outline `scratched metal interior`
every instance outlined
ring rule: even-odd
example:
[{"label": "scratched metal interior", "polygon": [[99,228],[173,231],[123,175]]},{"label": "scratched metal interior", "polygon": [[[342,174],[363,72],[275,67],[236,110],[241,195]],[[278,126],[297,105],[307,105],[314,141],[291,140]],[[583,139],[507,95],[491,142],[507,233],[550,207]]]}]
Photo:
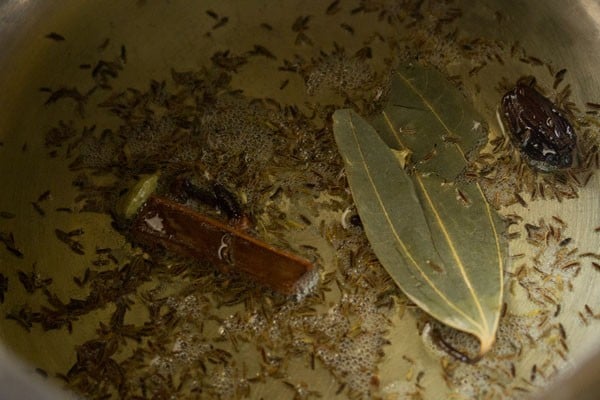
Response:
[{"label": "scratched metal interior", "polygon": [[[145,86],[149,80],[167,77],[171,68],[190,69],[204,64],[217,48],[248,48],[257,40],[277,53],[286,42],[275,35],[263,35],[253,27],[266,20],[285,36],[297,15],[322,15],[326,6],[325,2],[285,0],[274,5],[266,1],[214,1],[190,2],[181,0],[130,2],[112,0],[96,3],[71,0],[58,4],[25,0],[0,0],[0,141],[4,144],[0,148],[0,210],[12,210],[19,218],[1,222],[0,228],[12,230],[28,257],[16,261],[8,252],[0,251],[0,270],[10,274],[37,261],[37,269],[54,276],[54,289],[69,297],[70,281],[81,260],[56,249],[54,227],[60,225],[66,230],[83,226],[86,231],[84,245],[92,249],[96,240],[117,247],[122,245],[122,237],[113,235],[110,217],[86,213],[70,215],[49,213],[41,220],[30,204],[45,188],[52,188],[52,204],[58,206],[70,201],[76,194],[67,177],[59,172],[65,169],[64,160],[47,158],[42,135],[59,115],[73,113],[70,105],[47,110],[37,88],[69,82],[74,86],[85,78],[74,66],[93,57],[104,38],[109,37],[115,53],[122,43],[127,45],[129,65],[118,79],[130,86]],[[538,58],[551,61],[558,69],[566,67],[573,98],[577,103],[600,102],[600,76],[597,72],[600,58],[600,5],[593,0],[532,2],[515,0],[474,2],[465,0],[456,2],[463,12],[460,29],[474,37],[498,38],[510,42],[516,40]],[[64,394],[47,390],[31,365],[50,371],[66,370],[73,361],[73,348],[83,338],[92,334],[103,314],[84,316],[71,336],[62,330],[45,332],[35,329],[27,334],[13,322],[3,319],[9,306],[28,301],[24,298],[14,298],[0,307],[0,339],[4,344],[0,361],[0,394],[22,393],[22,398],[64,398]],[[439,359],[427,352],[414,328],[415,322],[409,315],[394,321],[395,328],[389,332],[386,355],[379,367],[382,392],[388,398],[402,398],[395,389],[407,383],[414,367],[406,358],[414,359],[419,369],[427,371],[421,382],[423,399],[445,398],[449,393],[439,371]],[[597,287],[600,274],[589,268],[582,271],[572,291],[564,295],[562,323],[568,333],[569,350],[564,369],[575,368],[598,347],[600,323],[592,319],[584,324],[578,314],[587,303],[591,309],[600,309]],[[568,234],[576,238],[579,248],[598,250],[599,236],[592,231],[600,222],[599,196],[600,178],[597,174],[576,201],[538,202],[519,212],[533,221],[559,214],[568,222]],[[493,87],[499,74],[517,76],[531,72],[530,65],[522,64],[496,65],[481,70],[466,86],[479,110],[491,121],[499,98]],[[279,87],[281,80],[272,78],[272,72],[248,67],[234,83],[252,95],[278,98],[282,101],[301,101],[301,96],[291,90],[288,98],[281,98]],[[329,47],[334,40],[343,46],[347,42],[364,40],[376,30],[390,35],[385,26],[363,26],[350,36],[341,31],[331,32],[331,25],[316,17],[309,34],[316,46]],[[328,373],[312,374],[298,366],[295,373],[299,381],[303,377],[328,398],[334,397],[339,385]],[[252,398],[293,398],[292,392],[284,388],[277,394],[268,386],[259,386],[252,394]],[[209,8],[229,17],[229,24],[207,36],[214,22],[204,13]],[[527,369],[518,371],[516,379],[527,379],[536,360],[525,356]],[[51,43],[43,38],[48,32],[59,32],[68,39],[63,43]],[[502,24],[488,23],[496,18],[498,11],[504,16]],[[519,254],[518,244],[512,244],[510,253]],[[11,279],[10,289],[19,283]],[[515,68],[510,74],[502,68]],[[591,379],[600,374],[592,370]]]}]

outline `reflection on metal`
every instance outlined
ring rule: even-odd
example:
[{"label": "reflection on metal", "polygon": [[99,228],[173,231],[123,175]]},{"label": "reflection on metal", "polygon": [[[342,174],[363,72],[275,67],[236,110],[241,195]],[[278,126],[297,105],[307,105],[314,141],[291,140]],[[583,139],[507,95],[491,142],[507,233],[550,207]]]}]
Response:
[{"label": "reflection on metal", "polygon": [[580,0],[581,7],[587,14],[592,22],[590,26],[596,30],[596,38],[600,38],[600,3],[594,0]]}]

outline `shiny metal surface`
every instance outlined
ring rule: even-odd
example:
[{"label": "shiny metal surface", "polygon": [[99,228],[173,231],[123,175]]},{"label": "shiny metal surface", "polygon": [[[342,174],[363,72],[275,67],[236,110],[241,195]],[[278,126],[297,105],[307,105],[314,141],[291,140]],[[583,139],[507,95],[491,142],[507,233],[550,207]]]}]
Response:
[{"label": "shiny metal surface", "polygon": [[[51,119],[41,114],[42,104],[34,95],[40,85],[61,82],[60,70],[89,55],[84,45],[95,48],[108,35],[127,41],[135,56],[147,60],[147,68],[139,77],[133,72],[128,77],[130,81],[146,83],[149,77],[167,73],[171,64],[194,67],[201,56],[192,53],[210,52],[210,48],[198,48],[196,40],[204,31],[196,26],[187,10],[192,5],[182,1],[148,3],[142,9],[133,2],[107,1],[99,8],[80,5],[78,0],[56,2],[24,0],[0,0],[0,139],[8,147],[20,147],[20,143],[40,143],[39,127],[47,127]],[[463,13],[461,29],[473,35],[501,39],[508,43],[517,41],[537,57],[551,61],[555,68],[566,68],[573,98],[580,103],[600,101],[600,3],[593,0],[566,1],[488,0],[476,2],[463,0],[458,2]],[[586,277],[586,282],[569,295],[573,299],[573,309],[568,322],[570,350],[567,373],[538,398],[559,400],[584,399],[586,393],[598,393],[597,383],[600,376],[600,362],[586,359],[600,349],[600,326],[583,327],[575,311],[588,303],[597,304],[597,288],[600,278],[590,273]],[[66,365],[73,360],[59,352],[70,347],[52,336],[47,344],[35,344],[18,337],[20,331],[6,325],[0,314],[0,338],[12,338],[0,353],[0,397],[15,398],[63,399],[65,394],[48,387],[11,354],[32,362],[44,354],[48,360],[47,366]],[[30,182],[46,182],[58,184],[61,180],[53,175],[52,168],[59,168],[59,163],[23,170],[10,167],[23,165],[16,154],[0,153],[0,186],[4,188],[0,203],[0,209],[9,205],[23,214],[31,216],[30,201],[40,193],[40,187],[29,187]],[[506,66],[494,65],[484,69],[473,81],[466,84],[478,107],[492,117],[498,102],[498,93],[492,89],[501,75],[513,80],[532,71],[525,63]],[[600,223],[600,191],[584,194],[580,202],[569,206],[550,204],[541,209],[531,209],[531,219],[560,211],[569,218],[569,232],[588,232]],[[49,32],[64,29],[73,36],[83,31],[81,42],[64,54],[39,39]],[[405,339],[402,332],[391,332],[393,347],[389,354],[401,354],[405,349],[421,345],[419,338]],[[45,228],[15,227],[32,242],[41,241],[49,231]],[[384,377],[391,381],[397,370],[407,373],[391,356],[381,366]],[[429,376],[425,383],[429,395],[441,394],[441,379]],[[105,235],[110,225],[109,218],[86,221],[98,227],[92,234]],[[263,1],[257,1],[258,6],[246,16],[259,20],[266,6]],[[302,1],[290,1],[289,10],[297,15],[303,11]],[[71,197],[73,189],[65,187],[65,194],[55,194],[57,203]],[[62,260],[60,255],[48,254],[49,263],[59,265]],[[587,237],[585,245],[597,247],[598,237]],[[57,65],[47,68],[39,63],[55,59]],[[421,351],[424,362],[434,364],[425,351]],[[596,174],[592,187],[600,188],[600,177]],[[9,262],[9,258],[0,258],[0,270]],[[323,379],[321,386],[335,386],[334,382]],[[501,15],[502,20],[498,25],[488,23]],[[229,46],[235,39],[235,34],[225,38]],[[35,255],[46,255],[44,249],[34,249]],[[453,66],[458,72],[466,67],[458,64]],[[171,25],[167,28],[160,25],[163,20]],[[269,78],[256,71],[261,80]],[[76,226],[77,221],[69,220],[69,224]],[[234,3],[227,8],[236,10]],[[553,83],[545,76],[546,84]]]}]

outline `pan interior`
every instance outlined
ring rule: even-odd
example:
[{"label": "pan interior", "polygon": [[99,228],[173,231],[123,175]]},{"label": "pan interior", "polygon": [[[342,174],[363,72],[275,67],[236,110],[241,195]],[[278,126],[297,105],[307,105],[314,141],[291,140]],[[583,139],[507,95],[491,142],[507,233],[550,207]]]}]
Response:
[{"label": "pan interior", "polygon": [[[501,214],[512,218],[509,262],[506,267],[506,311],[495,352],[475,365],[462,363],[421,335],[435,323],[411,304],[395,286],[373,256],[359,226],[341,220],[355,214],[327,117],[337,108],[354,106],[366,113],[376,111],[391,69],[400,64],[419,63],[434,67],[455,83],[486,119],[491,136],[500,134],[495,115],[503,87],[531,75],[551,98],[568,94],[580,130],[598,143],[596,56],[588,51],[599,36],[592,14],[577,3],[548,2],[534,6],[519,2],[334,1],[330,3],[291,1],[188,2],[176,1],[103,2],[102,7],[70,0],[53,10],[9,2],[15,15],[31,13],[19,38],[5,39],[11,54],[1,59],[0,184],[5,190],[0,199],[0,225],[4,246],[0,246],[3,294],[0,336],[5,345],[50,381],[93,398],[114,392],[124,396],[242,397],[323,398],[369,397],[437,399],[455,393],[460,397],[525,398],[596,347],[598,300],[593,287],[598,278],[599,176],[594,174],[571,195],[521,193],[522,203],[509,195],[498,200]],[[162,177],[191,176],[201,182],[219,179],[239,198],[265,240],[317,261],[321,280],[314,293],[302,299],[285,298],[237,278],[218,274],[203,263],[142,252],[113,223],[112,209],[120,194],[142,177],[160,171]],[[476,344],[473,339],[439,326],[453,346],[470,352]]]}]

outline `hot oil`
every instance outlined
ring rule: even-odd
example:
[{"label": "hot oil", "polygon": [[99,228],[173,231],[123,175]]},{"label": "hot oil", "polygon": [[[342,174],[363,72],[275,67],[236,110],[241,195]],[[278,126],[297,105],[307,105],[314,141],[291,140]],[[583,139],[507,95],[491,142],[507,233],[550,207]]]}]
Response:
[{"label": "hot oil", "polygon": [[[93,398],[111,393],[123,396],[258,398],[277,392],[283,398],[344,397],[441,398],[452,390],[464,396],[522,397],[547,381],[568,362],[575,338],[593,337],[564,327],[585,326],[585,332],[595,331],[595,304],[575,306],[585,276],[594,276],[590,262],[596,256],[588,238],[573,228],[582,224],[567,218],[578,205],[566,195],[531,198],[531,183],[514,196],[495,204],[515,223],[509,227],[512,257],[507,266],[507,306],[495,350],[475,365],[457,361],[457,354],[476,354],[475,340],[431,322],[400,293],[370,250],[348,191],[327,117],[337,108],[352,106],[366,114],[376,112],[385,99],[390,69],[397,63],[422,62],[440,68],[473,99],[482,101],[491,136],[498,135],[493,108],[484,101],[502,95],[484,69],[526,71],[548,81],[554,76],[522,54],[511,55],[511,43],[455,35],[463,14],[457,5],[365,2],[353,4],[335,1],[330,4],[206,3],[196,9],[182,2],[141,2],[125,6],[112,3],[102,12],[78,4],[41,26],[36,45],[41,55],[23,99],[23,118],[15,118],[14,130],[23,133],[3,138],[3,162],[21,172],[1,176],[6,187],[20,187],[20,203],[3,198],[0,208],[17,216],[1,220],[2,232],[12,232],[23,257],[2,250],[0,260],[7,268],[8,288],[2,310],[12,317],[1,325],[3,340],[30,362],[70,388]],[[243,278],[221,274],[205,263],[143,250],[128,243],[125,225],[111,226],[114,203],[140,176],[161,172],[160,193],[170,194],[172,181],[182,175],[201,185],[217,180],[233,193],[253,220],[255,236],[312,259],[319,265],[320,282],[302,299],[287,298],[256,286]],[[520,179],[518,157],[503,147],[504,158],[483,159],[476,175],[488,164],[498,179]],[[581,202],[591,201],[596,176],[585,187],[574,185]],[[18,279],[18,270],[38,278],[39,286],[29,292]],[[194,202],[188,205],[221,218],[216,211]],[[79,93],[63,99],[59,88],[76,88]],[[527,172],[530,182],[546,179],[553,179]],[[426,334],[437,328],[443,343]],[[43,37],[53,31],[66,40]],[[597,136],[593,120],[585,128]],[[489,183],[490,198],[500,189]],[[44,106],[55,92],[56,101]]]}]

